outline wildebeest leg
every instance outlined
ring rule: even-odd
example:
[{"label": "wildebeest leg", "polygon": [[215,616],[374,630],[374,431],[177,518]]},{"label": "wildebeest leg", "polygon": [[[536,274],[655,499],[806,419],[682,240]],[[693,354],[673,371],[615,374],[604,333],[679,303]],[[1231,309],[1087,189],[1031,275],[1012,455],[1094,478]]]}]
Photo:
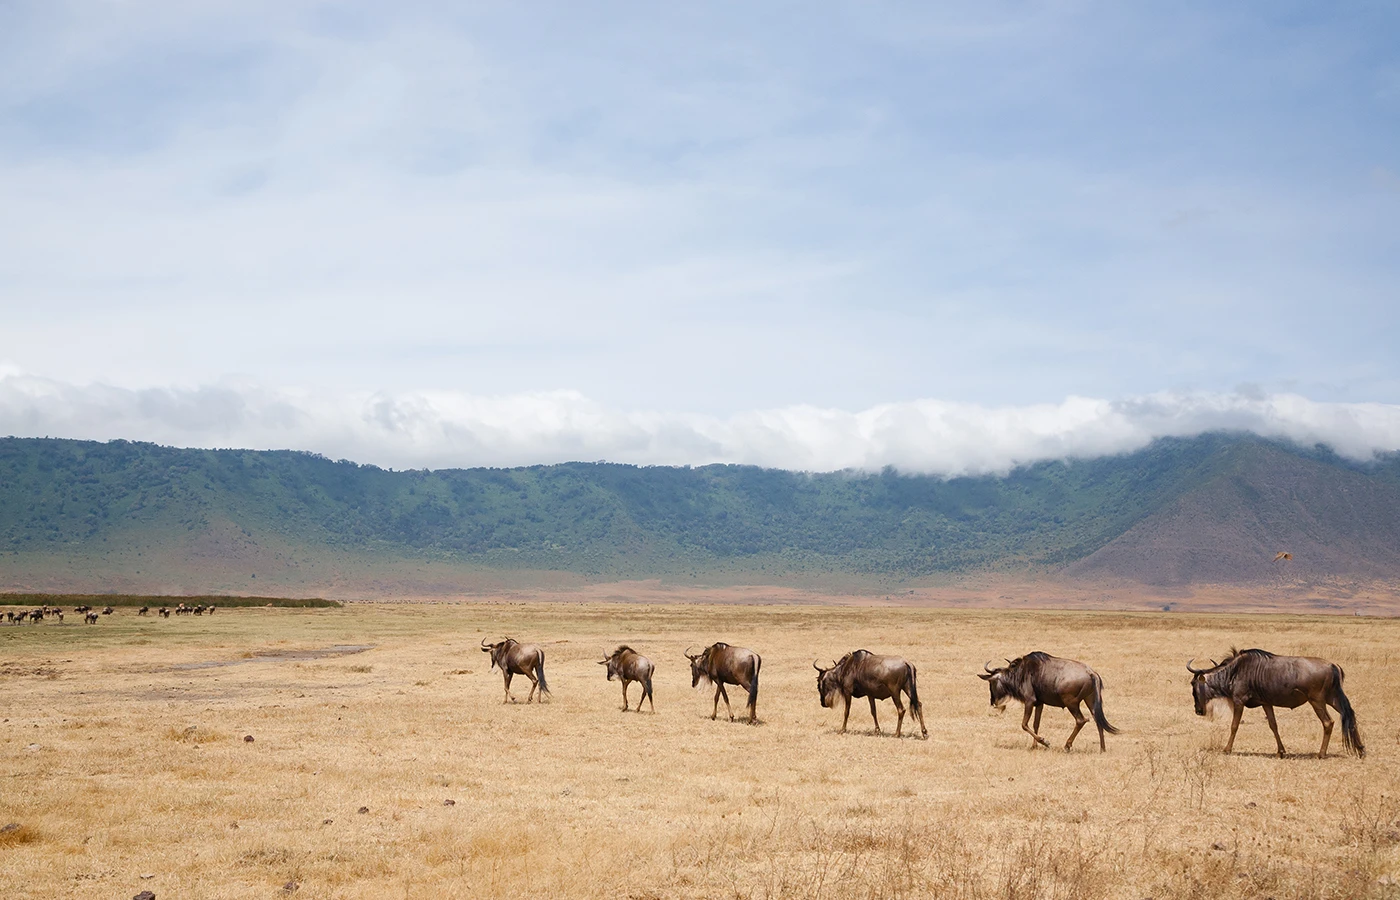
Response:
[{"label": "wildebeest leg", "polygon": [[896,738],[902,737],[902,722],[905,715],[905,709],[901,701],[899,689],[892,694],[893,703],[896,707],[898,715],[896,733]]},{"label": "wildebeest leg", "polygon": [[1032,728],[1035,735],[1038,735],[1039,729],[1041,722],[1041,717],[1043,710],[1043,704],[1037,702],[1034,705],[1034,716]]},{"label": "wildebeest leg", "polygon": [[1272,706],[1264,705],[1263,708],[1269,725],[1275,737],[1277,746],[1277,750],[1279,758],[1284,758],[1285,754],[1285,749],[1280,737],[1276,722],[1274,711]]},{"label": "wildebeest leg", "polygon": [[1243,713],[1243,705],[1239,704],[1232,704],[1232,721],[1230,735],[1224,752],[1228,754],[1232,752],[1233,745],[1235,738]]},{"label": "wildebeest leg", "polygon": [[874,729],[876,734],[882,733],[878,722],[876,700],[872,695],[868,697],[873,722],[874,720]]},{"label": "wildebeest leg", "polygon": [[1029,724],[1035,704],[1026,704],[1023,708],[1023,716],[1022,729],[1033,738],[1036,743],[1048,747],[1048,742],[1032,731]]},{"label": "wildebeest leg", "polygon": [[1087,718],[1082,714],[1079,703],[1076,702],[1067,708],[1074,718],[1076,723],[1065,745],[1065,751],[1068,752],[1072,749],[1072,745],[1078,734],[1087,722]]},{"label": "wildebeest leg", "polygon": [[[629,683],[626,679],[622,679],[622,690],[624,702],[622,709],[622,711],[629,711],[630,705],[628,698],[628,691]],[[639,709],[640,707],[640,701],[639,703]]]},{"label": "wildebeest leg", "polygon": [[[734,717],[732,713],[732,708],[723,683],[719,683],[717,697],[722,697],[726,705],[727,714],[730,721],[734,721]],[[712,721],[717,713],[717,702],[716,700],[715,714],[712,714]]]},{"label": "wildebeest leg", "polygon": [[[644,683],[644,691],[643,698],[648,701],[651,712],[654,713],[654,700],[652,683],[649,675],[647,679]],[[640,713],[642,702],[640,698],[637,710]]]},{"label": "wildebeest leg", "polygon": [[1323,735],[1321,747],[1319,754],[1319,759],[1326,759],[1327,751],[1333,726],[1333,721],[1327,711],[1325,701],[1312,700],[1311,703],[1323,726]]},{"label": "wildebeest leg", "polygon": [[513,677],[513,673],[506,671],[504,674],[504,680],[505,698],[504,703],[515,702],[510,690],[510,685]]},{"label": "wildebeest leg", "polygon": [[846,733],[852,700],[852,696],[845,696],[845,709],[843,718],[843,722],[840,733]]},{"label": "wildebeest leg", "polygon": [[[525,675],[531,682],[531,689],[527,697],[527,704],[533,702],[538,686],[538,680],[535,676],[526,671]],[[540,695],[541,703],[543,694],[541,691]]]}]

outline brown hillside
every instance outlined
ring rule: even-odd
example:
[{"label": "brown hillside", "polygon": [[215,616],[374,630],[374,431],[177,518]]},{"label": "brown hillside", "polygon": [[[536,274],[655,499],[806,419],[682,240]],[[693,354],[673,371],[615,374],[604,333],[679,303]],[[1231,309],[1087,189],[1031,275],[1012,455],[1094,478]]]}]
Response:
[{"label": "brown hillside", "polygon": [[[1400,548],[1393,539],[1400,530],[1400,487],[1370,478],[1362,473],[1291,454],[1269,445],[1251,443],[1232,448],[1231,457],[1219,474],[1185,494],[1067,570],[1073,577],[1114,576],[1153,586],[1175,586],[1196,583],[1260,583],[1281,586],[1339,580],[1364,580],[1390,577],[1400,570]],[[1279,550],[1292,553],[1292,560],[1273,561]]]}]

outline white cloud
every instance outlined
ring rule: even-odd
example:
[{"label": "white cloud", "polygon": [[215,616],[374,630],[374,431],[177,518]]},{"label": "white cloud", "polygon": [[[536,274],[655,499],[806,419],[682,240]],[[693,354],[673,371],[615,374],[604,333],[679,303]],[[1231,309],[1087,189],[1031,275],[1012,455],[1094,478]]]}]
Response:
[{"label": "white cloud", "polygon": [[857,412],[805,406],[750,411],[726,417],[610,408],[571,390],[485,397],[456,392],[340,393],[277,389],[243,381],[188,388],[128,389],[99,384],[76,385],[0,368],[0,434],[103,440],[121,438],[181,446],[301,449],[395,468],[505,466],[585,460],[674,465],[723,462],[812,471],[895,467],[902,471],[947,475],[1003,473],[1018,465],[1047,459],[1084,458],[1134,451],[1158,437],[1192,435],[1214,430],[1240,430],[1306,444],[1325,443],[1346,457],[1360,460],[1400,448],[1400,404],[1315,402],[1300,396],[1245,390],[1231,394],[1161,393],[1121,400],[1070,397],[1057,404],[993,407],[928,399],[879,405]]}]

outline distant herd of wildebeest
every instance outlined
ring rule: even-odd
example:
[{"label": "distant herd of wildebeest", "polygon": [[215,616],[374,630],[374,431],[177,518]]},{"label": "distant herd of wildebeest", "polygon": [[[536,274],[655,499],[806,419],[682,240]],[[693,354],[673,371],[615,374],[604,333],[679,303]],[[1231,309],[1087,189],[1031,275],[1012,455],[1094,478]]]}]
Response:
[{"label": "distant herd of wildebeest", "polygon": [[[36,624],[47,619],[54,619],[61,624],[64,620],[64,613],[60,607],[44,605],[30,610],[8,611],[4,612],[4,621],[9,624],[21,625],[27,622]],[[217,606],[200,604],[192,606],[180,603],[173,607],[161,606],[155,611],[160,617],[169,618],[172,613],[179,615],[189,614],[197,616],[214,613]],[[116,610],[111,606],[106,606],[99,612],[89,605],[73,606],[73,612],[83,616],[86,624],[97,624],[101,616],[112,616]],[[146,616],[153,610],[148,606],[141,606],[137,615]]]},{"label": "distant herd of wildebeest", "polygon": [[[1339,665],[1316,657],[1279,656],[1261,649],[1233,650],[1223,660],[1201,668],[1186,662],[1196,714],[1203,717],[1212,701],[1223,701],[1232,708],[1231,728],[1224,752],[1231,753],[1244,708],[1262,707],[1275,739],[1279,757],[1286,755],[1273,709],[1293,709],[1308,703],[1323,725],[1319,758],[1326,758],[1334,723],[1326,707],[1333,707],[1341,717],[1343,747],[1361,757],[1366,755],[1354,711],[1343,689],[1344,673]],[[1042,710],[1047,706],[1067,709],[1075,723],[1063,748],[1068,752],[1088,720],[1080,706],[1087,705],[1098,732],[1101,753],[1106,750],[1105,735],[1120,733],[1107,721],[1102,705],[1103,679],[1087,664],[1034,651],[995,668],[988,662],[977,676],[988,683],[991,705],[1002,710],[1012,699],[1023,704],[1022,729],[1034,740],[1033,746],[1051,746],[1039,733]],[[927,739],[915,667],[902,657],[880,655],[858,648],[824,668],[814,660],[819,700],[824,709],[845,704],[841,732],[846,733],[853,698],[868,698],[876,733],[880,733],[876,700],[892,699],[898,714],[895,736],[901,738],[906,709]],[[704,683],[715,685],[711,719],[716,719],[721,698],[731,721],[735,720],[725,685],[733,685],[746,691],[748,722],[756,723],[761,657],[751,650],[718,641],[697,653],[685,652],[691,668],[692,688]],[[503,673],[505,702],[516,702],[509,688],[514,674],[524,675],[532,684],[526,703],[550,694],[544,671],[544,649],[508,638],[492,643],[483,640],[480,648]],[[647,702],[654,713],[653,661],[623,644],[597,663],[606,667],[606,679],[621,681],[624,711],[630,709],[628,690],[633,682],[641,686],[636,712]],[[65,618],[61,609],[48,606],[4,614],[5,622],[16,625]],[[216,606],[179,604],[154,610],[160,616],[214,614]],[[115,612],[110,605],[98,612],[88,605],[72,608],[90,625]],[[152,608],[142,605],[137,615],[148,616]]]}]

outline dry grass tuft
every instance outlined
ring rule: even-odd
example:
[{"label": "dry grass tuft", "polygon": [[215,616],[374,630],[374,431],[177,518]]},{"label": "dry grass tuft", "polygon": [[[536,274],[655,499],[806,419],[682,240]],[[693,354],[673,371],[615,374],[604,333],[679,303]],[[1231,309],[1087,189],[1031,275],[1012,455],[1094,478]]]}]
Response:
[{"label": "dry grass tuft", "polygon": [[25,824],[17,823],[10,823],[0,827],[0,847],[6,848],[38,842],[40,838],[38,830]]},{"label": "dry grass tuft", "polygon": [[192,744],[207,744],[226,739],[227,735],[216,730],[197,725],[188,725],[183,727],[171,726],[166,731],[166,737],[170,740],[181,743]]}]

